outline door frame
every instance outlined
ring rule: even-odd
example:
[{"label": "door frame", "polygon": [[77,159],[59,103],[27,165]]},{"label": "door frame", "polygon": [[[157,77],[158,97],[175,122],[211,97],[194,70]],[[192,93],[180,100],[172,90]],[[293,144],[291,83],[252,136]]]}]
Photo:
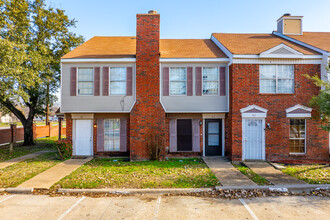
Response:
[{"label": "door frame", "polygon": [[205,121],[209,119],[218,119],[220,120],[221,118],[222,124],[221,122],[222,126],[221,138],[222,144],[222,155],[220,156],[225,156],[225,129],[224,131],[225,127],[225,118],[221,117],[217,117],[213,118],[209,117],[210,118],[203,118],[203,156],[205,156],[206,137],[205,136],[206,129],[206,125]]},{"label": "door frame", "polygon": [[260,160],[265,160],[265,117],[246,117],[242,118],[242,161],[246,160],[245,159],[246,145],[244,139],[245,135],[245,131],[246,119],[250,119],[249,120],[253,119],[258,120],[262,120],[261,128],[262,130],[262,142],[261,140],[262,146],[262,159]]},{"label": "door frame", "polygon": [[94,156],[94,145],[93,147],[94,143],[93,130],[93,119],[73,119],[72,122],[73,120],[72,127],[72,156],[77,156],[76,150],[77,152],[76,143],[76,125],[77,127],[76,122],[78,120],[89,120],[91,123],[91,156]]}]

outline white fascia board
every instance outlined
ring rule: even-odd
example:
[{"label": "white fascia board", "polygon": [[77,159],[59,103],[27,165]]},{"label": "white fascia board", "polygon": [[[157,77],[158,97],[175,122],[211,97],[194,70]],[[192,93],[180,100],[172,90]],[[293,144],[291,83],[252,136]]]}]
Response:
[{"label": "white fascia board", "polygon": [[158,60],[162,63],[175,62],[181,62],[179,63],[186,62],[218,62],[229,62],[229,59],[227,58],[161,58]]},{"label": "white fascia board", "polygon": [[290,41],[298,44],[302,46],[306,47],[322,54],[324,54],[328,56],[330,56],[330,53],[329,52],[324,50],[310,45],[301,41],[297,40],[285,35],[274,31],[273,34],[280,37]]},{"label": "white fascia board", "polygon": [[256,109],[265,113],[269,112],[268,111],[267,109],[260,107],[256,105],[250,105],[244,108],[240,109],[240,112],[243,113],[250,110],[255,109]]},{"label": "white fascia board", "polygon": [[242,118],[265,118],[267,117],[267,113],[243,113],[241,114]]},{"label": "white fascia board", "polygon": [[233,57],[233,55],[219,40],[212,35],[211,34],[211,40],[226,54],[229,58],[230,62],[229,63],[229,67],[232,63]]},{"label": "white fascia board", "polygon": [[168,113],[228,113],[228,111],[167,111],[165,108],[165,112]]},{"label": "white fascia board", "polygon": [[289,58],[294,59],[322,59],[322,55],[301,55],[303,56],[297,55],[277,55],[267,54],[267,56],[259,55],[246,55],[236,54],[232,56],[234,57],[232,58],[250,59],[267,58],[276,58],[285,59]]},{"label": "white fascia board", "polygon": [[301,109],[311,112],[312,110],[313,109],[299,104],[296,105],[287,109],[286,110],[287,113],[289,113],[293,111],[299,109]]},{"label": "white fascia board", "polygon": [[64,63],[87,63],[104,62],[136,62],[136,58],[103,58],[85,58],[87,59],[79,58],[74,58],[70,59],[61,59],[61,62]]}]

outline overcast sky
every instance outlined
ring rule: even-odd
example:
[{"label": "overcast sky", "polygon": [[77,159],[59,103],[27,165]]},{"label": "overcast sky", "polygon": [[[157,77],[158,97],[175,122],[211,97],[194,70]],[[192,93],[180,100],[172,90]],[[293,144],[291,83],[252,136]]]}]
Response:
[{"label": "overcast sky", "polygon": [[86,40],[94,36],[135,36],[136,26],[136,13],[146,13],[151,9],[155,10],[160,13],[161,21],[161,38],[209,38],[212,32],[229,33],[270,33],[276,29],[276,20],[285,13],[303,16],[303,26],[305,31],[317,31],[330,32],[330,0],[220,0],[47,0],[48,4],[63,9],[69,17],[78,20],[77,27],[74,31],[79,34],[84,36]]}]

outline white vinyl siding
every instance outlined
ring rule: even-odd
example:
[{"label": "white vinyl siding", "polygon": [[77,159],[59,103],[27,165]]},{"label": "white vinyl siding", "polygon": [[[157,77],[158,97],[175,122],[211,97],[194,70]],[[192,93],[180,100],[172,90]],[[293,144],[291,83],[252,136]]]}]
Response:
[{"label": "white vinyl siding", "polygon": [[93,95],[94,87],[94,77],[93,68],[89,68],[82,67],[78,68],[78,87],[77,85],[78,93],[76,94],[81,95]]},{"label": "white vinyl siding", "polygon": [[186,95],[187,93],[187,68],[183,67],[170,67],[169,70],[169,91],[170,95]]},{"label": "white vinyl siding", "polygon": [[128,70],[124,67],[110,67],[110,95],[126,95],[126,70]]},{"label": "white vinyl siding", "polygon": [[104,122],[104,151],[119,151],[120,149],[120,119],[105,119]]},{"label": "white vinyl siding", "polygon": [[260,72],[260,93],[272,93],[287,94],[294,93],[294,66],[292,65],[261,65],[259,66]]},{"label": "white vinyl siding", "polygon": [[203,67],[202,70],[202,77],[203,81],[202,83],[203,91],[203,95],[218,95],[219,93],[219,68],[217,67]]}]

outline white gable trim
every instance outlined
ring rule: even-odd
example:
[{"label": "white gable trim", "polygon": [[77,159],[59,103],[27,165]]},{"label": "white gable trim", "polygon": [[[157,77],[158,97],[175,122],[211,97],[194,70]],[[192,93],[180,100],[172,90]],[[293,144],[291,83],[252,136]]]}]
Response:
[{"label": "white gable trim", "polygon": [[96,62],[94,63],[101,62],[136,62],[136,59],[134,58],[69,58],[65,59],[61,59],[61,63],[87,63]]},{"label": "white gable trim", "polygon": [[[287,109],[286,110],[286,116],[289,118],[310,118],[311,116],[311,114],[312,108],[307,107],[299,104],[296,105]],[[300,109],[310,112],[308,113],[291,113],[294,111],[298,109]]]},{"label": "white gable trim", "polygon": [[227,55],[229,59],[229,63],[228,65],[229,67],[232,63],[233,59],[233,55],[219,40],[212,35],[211,34],[211,39],[223,52]]},{"label": "white gable trim", "polygon": [[[242,118],[250,117],[265,118],[267,115],[268,110],[264,108],[260,107],[256,105],[250,105],[246,107],[241,109],[240,111],[242,115]],[[256,109],[262,112],[257,113],[253,113],[247,112],[253,109]]]},{"label": "white gable trim", "polygon": [[[259,57],[262,58],[297,58],[303,58],[304,56],[304,54],[295,50],[292,48],[282,43],[272,48],[261,53],[260,53]],[[275,51],[280,49],[284,49],[292,53],[293,54],[271,54]]]}]

